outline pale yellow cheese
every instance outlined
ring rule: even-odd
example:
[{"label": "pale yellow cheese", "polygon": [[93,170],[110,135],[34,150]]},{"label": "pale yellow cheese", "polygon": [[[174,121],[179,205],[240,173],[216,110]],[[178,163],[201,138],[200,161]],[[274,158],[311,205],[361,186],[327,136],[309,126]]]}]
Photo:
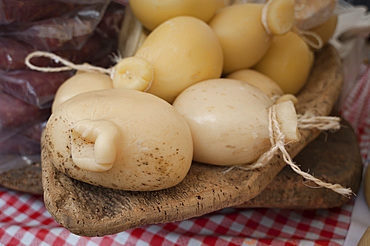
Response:
[{"label": "pale yellow cheese", "polygon": [[297,34],[293,32],[290,32],[282,36],[275,36],[272,45],[266,54],[254,68],[274,80],[282,89],[285,93],[296,94],[305,84],[309,75],[314,59],[314,55],[304,40]]},{"label": "pale yellow cheese", "polygon": [[193,147],[191,133],[186,121],[175,109],[172,105],[151,94],[131,89],[110,89],[89,92],[78,95],[62,103],[51,115],[45,130],[45,143],[50,151],[50,159],[57,169],[75,179],[92,184],[110,188],[137,191],[159,190],[171,187],[182,181],[186,175],[192,163]]},{"label": "pale yellow cheese", "polygon": [[122,59],[119,63],[114,66],[113,81],[113,88],[125,88],[138,90],[145,91],[149,89],[154,78],[154,72],[151,64],[145,59],[137,57],[128,57]]},{"label": "pale yellow cheese", "polygon": [[242,4],[238,5],[232,5],[225,8],[216,14],[209,24],[217,35],[222,46],[224,57],[224,64],[223,73],[227,74],[240,69],[249,68],[255,65],[263,56],[267,51],[271,43],[271,36],[267,33],[265,28],[262,23],[262,10],[264,6],[263,4]]},{"label": "pale yellow cheese", "polygon": [[150,30],[154,29],[162,23],[172,18],[179,16],[192,16],[204,21],[207,22],[211,19],[217,10],[222,6],[222,2],[218,0],[153,0],[130,0],[130,5],[134,14],[143,25],[145,27]]},{"label": "pale yellow cheese", "polygon": [[111,78],[107,75],[101,73],[93,72],[79,72],[64,82],[58,89],[55,96],[52,107],[52,112],[54,112],[59,105],[65,101],[79,94],[86,92],[97,90],[108,89],[113,88],[113,84]]},{"label": "pale yellow cheese", "polygon": [[[183,91],[176,99],[173,105],[186,119],[191,130],[193,139],[194,149],[194,160],[199,162],[216,165],[227,166],[251,163],[257,159],[264,153],[270,149],[269,120],[268,110],[274,103],[267,95],[257,88],[245,82],[232,79],[214,79],[204,81],[196,84]],[[281,104],[277,109],[277,119],[281,126],[282,131],[286,134],[286,141],[296,141],[300,138],[297,128],[297,118],[293,103],[289,101]]]},{"label": "pale yellow cheese", "polygon": [[271,0],[265,4],[255,4],[251,3],[231,5],[223,9],[216,14],[209,24],[216,33],[221,43],[224,56],[224,64],[223,73],[228,74],[238,70],[252,67],[262,58],[267,51],[271,43],[271,39],[273,35],[282,35],[291,30],[294,22],[294,0]]},{"label": "pale yellow cheese", "polygon": [[295,4],[294,0],[270,0],[267,4],[265,9],[266,13],[266,22],[269,30],[273,34],[278,35],[282,35],[290,31],[293,25],[295,17]]},{"label": "pale yellow cheese", "polygon": [[220,77],[222,72],[223,58],[222,49],[216,35],[210,27],[202,21],[193,17],[176,17],[165,22],[152,31],[134,56],[146,59],[152,65],[154,72],[154,79],[148,92],[158,96],[171,103],[179,93],[189,86],[202,80],[216,78]]},{"label": "pale yellow cheese", "polygon": [[282,90],[278,84],[270,78],[267,76],[253,69],[243,69],[234,72],[228,75],[227,78],[234,79],[246,82],[258,88],[268,95],[270,97],[281,96],[284,94]]}]

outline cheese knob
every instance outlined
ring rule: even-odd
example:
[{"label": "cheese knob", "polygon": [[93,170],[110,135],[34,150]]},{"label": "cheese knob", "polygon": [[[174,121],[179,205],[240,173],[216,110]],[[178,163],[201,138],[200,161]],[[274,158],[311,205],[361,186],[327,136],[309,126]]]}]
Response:
[{"label": "cheese knob", "polygon": [[295,95],[291,94],[287,93],[289,94],[285,94],[281,96],[276,100],[275,104],[277,104],[281,102],[290,101],[294,104],[297,104],[298,103],[298,99]]},{"label": "cheese knob", "polygon": [[122,59],[118,64],[115,65],[113,76],[113,88],[124,88],[133,89],[137,90],[142,91],[149,89],[154,77],[154,72],[152,67],[150,63],[146,59],[138,57],[130,57]]},{"label": "cheese knob", "polygon": [[112,122],[108,120],[94,120],[87,119],[76,122],[71,129],[71,152],[74,163],[80,168],[84,170],[96,172],[101,172],[106,171],[112,168],[114,161],[115,163],[117,148],[117,144],[120,134],[117,126]]},{"label": "cheese knob", "polygon": [[295,16],[295,7],[294,9],[295,4],[294,0],[270,0],[266,5],[263,11],[265,12],[266,16],[266,21],[267,27],[270,32],[275,35],[282,35],[290,31],[293,25]]},{"label": "cheese knob", "polygon": [[298,125],[297,116],[293,102],[290,100],[286,101],[283,101],[276,104],[275,103],[276,110],[277,120],[280,126],[281,133],[282,132],[285,136],[285,143],[295,142],[299,140],[301,135],[300,134],[298,130]]}]

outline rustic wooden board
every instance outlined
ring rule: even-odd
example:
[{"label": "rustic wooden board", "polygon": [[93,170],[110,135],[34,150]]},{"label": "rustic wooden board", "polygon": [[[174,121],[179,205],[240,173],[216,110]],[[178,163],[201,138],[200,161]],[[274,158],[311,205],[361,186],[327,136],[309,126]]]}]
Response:
[{"label": "rustic wooden board", "polygon": [[10,189],[23,192],[40,195],[43,194],[41,164],[39,163],[33,163],[22,168],[14,169],[5,172],[0,174],[0,185],[1,185]]},{"label": "rustic wooden board", "polygon": [[[169,189],[153,192],[129,192],[110,189],[94,186],[71,179],[54,168],[48,157],[48,146],[42,146],[42,160],[44,196],[45,205],[55,220],[73,233],[85,236],[100,236],[117,233],[125,230],[148,224],[161,223],[183,220],[212,212],[226,207],[235,206],[246,202],[260,194],[285,165],[278,154],[266,167],[253,171],[246,171],[235,169],[225,174],[225,168],[195,163],[192,166],[186,178],[177,186]],[[307,109],[317,115],[328,115],[332,109],[341,89],[342,79],[340,60],[334,48],[327,45],[316,57],[315,64],[307,84],[298,96],[299,102],[297,106],[297,112],[303,114]],[[301,130],[302,137],[301,141],[287,146],[291,156],[296,156],[305,146],[319,135],[319,130]]]}]

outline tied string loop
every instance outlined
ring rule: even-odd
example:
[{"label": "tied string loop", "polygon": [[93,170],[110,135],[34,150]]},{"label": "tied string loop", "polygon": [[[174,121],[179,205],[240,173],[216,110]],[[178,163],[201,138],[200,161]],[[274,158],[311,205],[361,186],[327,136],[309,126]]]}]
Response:
[{"label": "tied string loop", "polygon": [[[31,69],[42,72],[59,72],[71,70],[76,70],[88,72],[97,72],[110,75],[113,73],[113,69],[111,68],[108,69],[91,65],[86,63],[82,64],[75,64],[59,56],[52,53],[41,51],[37,51],[30,53],[25,59],[25,64]],[[65,66],[57,67],[41,67],[33,65],[30,61],[30,60],[35,57],[46,57],[64,65]]]},{"label": "tied string loop", "polygon": [[[311,47],[317,50],[321,49],[322,48],[324,44],[322,38],[316,33],[312,31],[305,30],[301,30],[295,26],[292,29],[292,31],[296,33]],[[313,39],[313,40],[309,38],[312,37]],[[313,41],[314,40],[316,41]]]},{"label": "tied string loop", "polygon": [[[254,170],[266,166],[273,157],[279,151],[281,152],[284,162],[290,166],[292,170],[307,180],[316,183],[318,186],[327,188],[348,198],[354,194],[350,188],[345,188],[338,184],[334,184],[323,181],[301,170],[293,161],[285,147],[285,138],[284,134],[281,130],[276,114],[276,106],[274,105],[268,109],[269,125],[269,134],[271,147],[268,151],[261,155],[257,161],[251,164],[240,166],[233,166],[227,169],[224,173],[226,173],[236,168],[247,171]],[[340,118],[336,117],[322,116],[313,116],[312,114],[298,115],[298,127],[302,129],[308,129],[317,128],[322,130],[337,129],[340,127],[339,122]]]}]

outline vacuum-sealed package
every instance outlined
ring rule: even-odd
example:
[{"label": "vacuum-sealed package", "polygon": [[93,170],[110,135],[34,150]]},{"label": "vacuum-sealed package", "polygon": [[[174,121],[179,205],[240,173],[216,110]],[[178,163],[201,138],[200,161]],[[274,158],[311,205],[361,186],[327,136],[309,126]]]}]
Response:
[{"label": "vacuum-sealed package", "polygon": [[50,18],[62,15],[71,10],[76,6],[73,2],[65,1],[34,0],[29,1],[27,0],[0,0],[0,24],[4,25],[16,23],[27,23],[35,21],[42,19]]},{"label": "vacuum-sealed package", "polygon": [[27,70],[16,70],[14,71],[4,72],[0,72],[0,85],[2,86],[3,90],[14,96],[20,98],[26,102],[37,106],[41,108],[45,108],[50,107],[50,104],[59,86],[66,80],[73,75],[73,71],[69,71],[54,73],[44,73],[35,71]]}]

